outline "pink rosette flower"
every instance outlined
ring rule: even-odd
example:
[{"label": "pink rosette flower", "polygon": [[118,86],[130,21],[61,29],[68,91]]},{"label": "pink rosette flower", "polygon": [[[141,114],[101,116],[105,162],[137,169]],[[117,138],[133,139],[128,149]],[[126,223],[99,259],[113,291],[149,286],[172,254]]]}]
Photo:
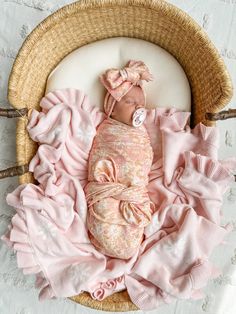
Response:
[{"label": "pink rosette flower", "polygon": [[108,280],[104,283],[101,284],[101,287],[105,289],[113,289],[113,291],[116,287],[117,283],[116,284],[116,279],[110,279]]},{"label": "pink rosette flower", "polygon": [[99,287],[99,288],[94,291],[94,292],[90,294],[93,299],[98,300],[100,301],[104,299],[105,295],[105,290],[101,287]]},{"label": "pink rosette flower", "polygon": [[117,277],[116,280],[119,284],[120,283],[123,281],[124,277],[124,275]]}]

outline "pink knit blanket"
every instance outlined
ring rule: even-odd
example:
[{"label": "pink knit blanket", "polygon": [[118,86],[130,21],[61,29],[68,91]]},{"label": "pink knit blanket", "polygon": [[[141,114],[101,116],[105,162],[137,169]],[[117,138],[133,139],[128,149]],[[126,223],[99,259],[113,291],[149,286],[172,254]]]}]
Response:
[{"label": "pink knit blanket", "polygon": [[207,127],[200,122],[192,130],[189,126],[190,112],[182,112],[175,109],[158,108],[149,110],[145,123],[151,142],[154,154],[151,171],[149,174],[148,193],[151,200],[158,208],[152,216],[151,221],[144,229],[144,239],[135,255],[127,260],[109,257],[96,250],[90,241],[86,224],[87,206],[84,189],[87,183],[88,159],[97,127],[105,118],[104,113],[90,103],[88,96],[78,89],[63,89],[48,93],[41,101],[42,112],[32,109],[27,127],[30,137],[39,143],[39,147],[29,166],[39,184],[23,184],[7,195],[6,202],[17,210],[13,217],[8,232],[1,238],[16,251],[18,267],[23,269],[24,274],[36,274],[36,287],[40,288],[39,300],[60,297],[67,297],[77,295],[84,291],[89,292],[92,298],[102,300],[113,293],[126,289],[133,303],[143,310],[152,310],[164,303],[169,303],[176,299],[196,299],[204,297],[202,290],[208,280],[219,275],[220,271],[208,260],[215,246],[224,243],[223,239],[233,229],[231,224],[221,226],[223,195],[234,180],[233,172],[236,168],[236,159],[218,160],[219,132],[218,127]]}]

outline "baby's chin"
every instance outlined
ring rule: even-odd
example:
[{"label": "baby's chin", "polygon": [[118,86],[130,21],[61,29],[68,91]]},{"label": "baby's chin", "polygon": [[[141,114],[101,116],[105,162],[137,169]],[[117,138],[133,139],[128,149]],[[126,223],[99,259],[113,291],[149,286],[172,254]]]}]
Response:
[{"label": "baby's chin", "polygon": [[111,118],[124,124],[131,126],[133,126],[132,123],[132,115],[129,119],[129,121],[127,118],[125,119],[120,118],[122,117],[116,118],[111,115]]},{"label": "baby's chin", "polygon": [[131,126],[133,126],[132,121],[132,116],[129,120],[125,119],[126,120],[121,119],[117,121],[119,121],[123,123],[124,124]]}]

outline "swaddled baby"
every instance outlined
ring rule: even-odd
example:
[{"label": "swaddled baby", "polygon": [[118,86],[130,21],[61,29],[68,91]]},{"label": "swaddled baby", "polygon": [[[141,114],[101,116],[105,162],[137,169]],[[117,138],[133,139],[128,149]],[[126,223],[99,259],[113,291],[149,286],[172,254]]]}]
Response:
[{"label": "swaddled baby", "polygon": [[143,62],[131,60],[123,70],[113,69],[107,70],[100,78],[107,91],[104,102],[104,110],[107,117],[98,127],[89,156],[88,167],[88,183],[85,188],[85,192],[88,205],[87,225],[91,242],[100,252],[111,257],[128,259],[134,255],[143,240],[144,227],[148,225],[155,210],[155,205],[150,201],[147,190],[148,178],[153,158],[153,152],[147,131],[143,124],[146,112],[145,108],[146,98],[141,80],[152,81],[152,76]]}]

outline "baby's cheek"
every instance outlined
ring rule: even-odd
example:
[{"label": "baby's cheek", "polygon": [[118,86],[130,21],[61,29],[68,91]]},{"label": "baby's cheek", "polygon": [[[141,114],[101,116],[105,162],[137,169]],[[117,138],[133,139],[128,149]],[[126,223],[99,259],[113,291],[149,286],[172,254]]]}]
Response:
[{"label": "baby's cheek", "polygon": [[135,106],[130,106],[129,111],[128,111],[130,116],[132,116],[135,110]]},{"label": "baby's cheek", "polygon": [[124,118],[128,118],[132,115],[132,111],[131,108],[125,108],[120,112],[122,117]]}]

